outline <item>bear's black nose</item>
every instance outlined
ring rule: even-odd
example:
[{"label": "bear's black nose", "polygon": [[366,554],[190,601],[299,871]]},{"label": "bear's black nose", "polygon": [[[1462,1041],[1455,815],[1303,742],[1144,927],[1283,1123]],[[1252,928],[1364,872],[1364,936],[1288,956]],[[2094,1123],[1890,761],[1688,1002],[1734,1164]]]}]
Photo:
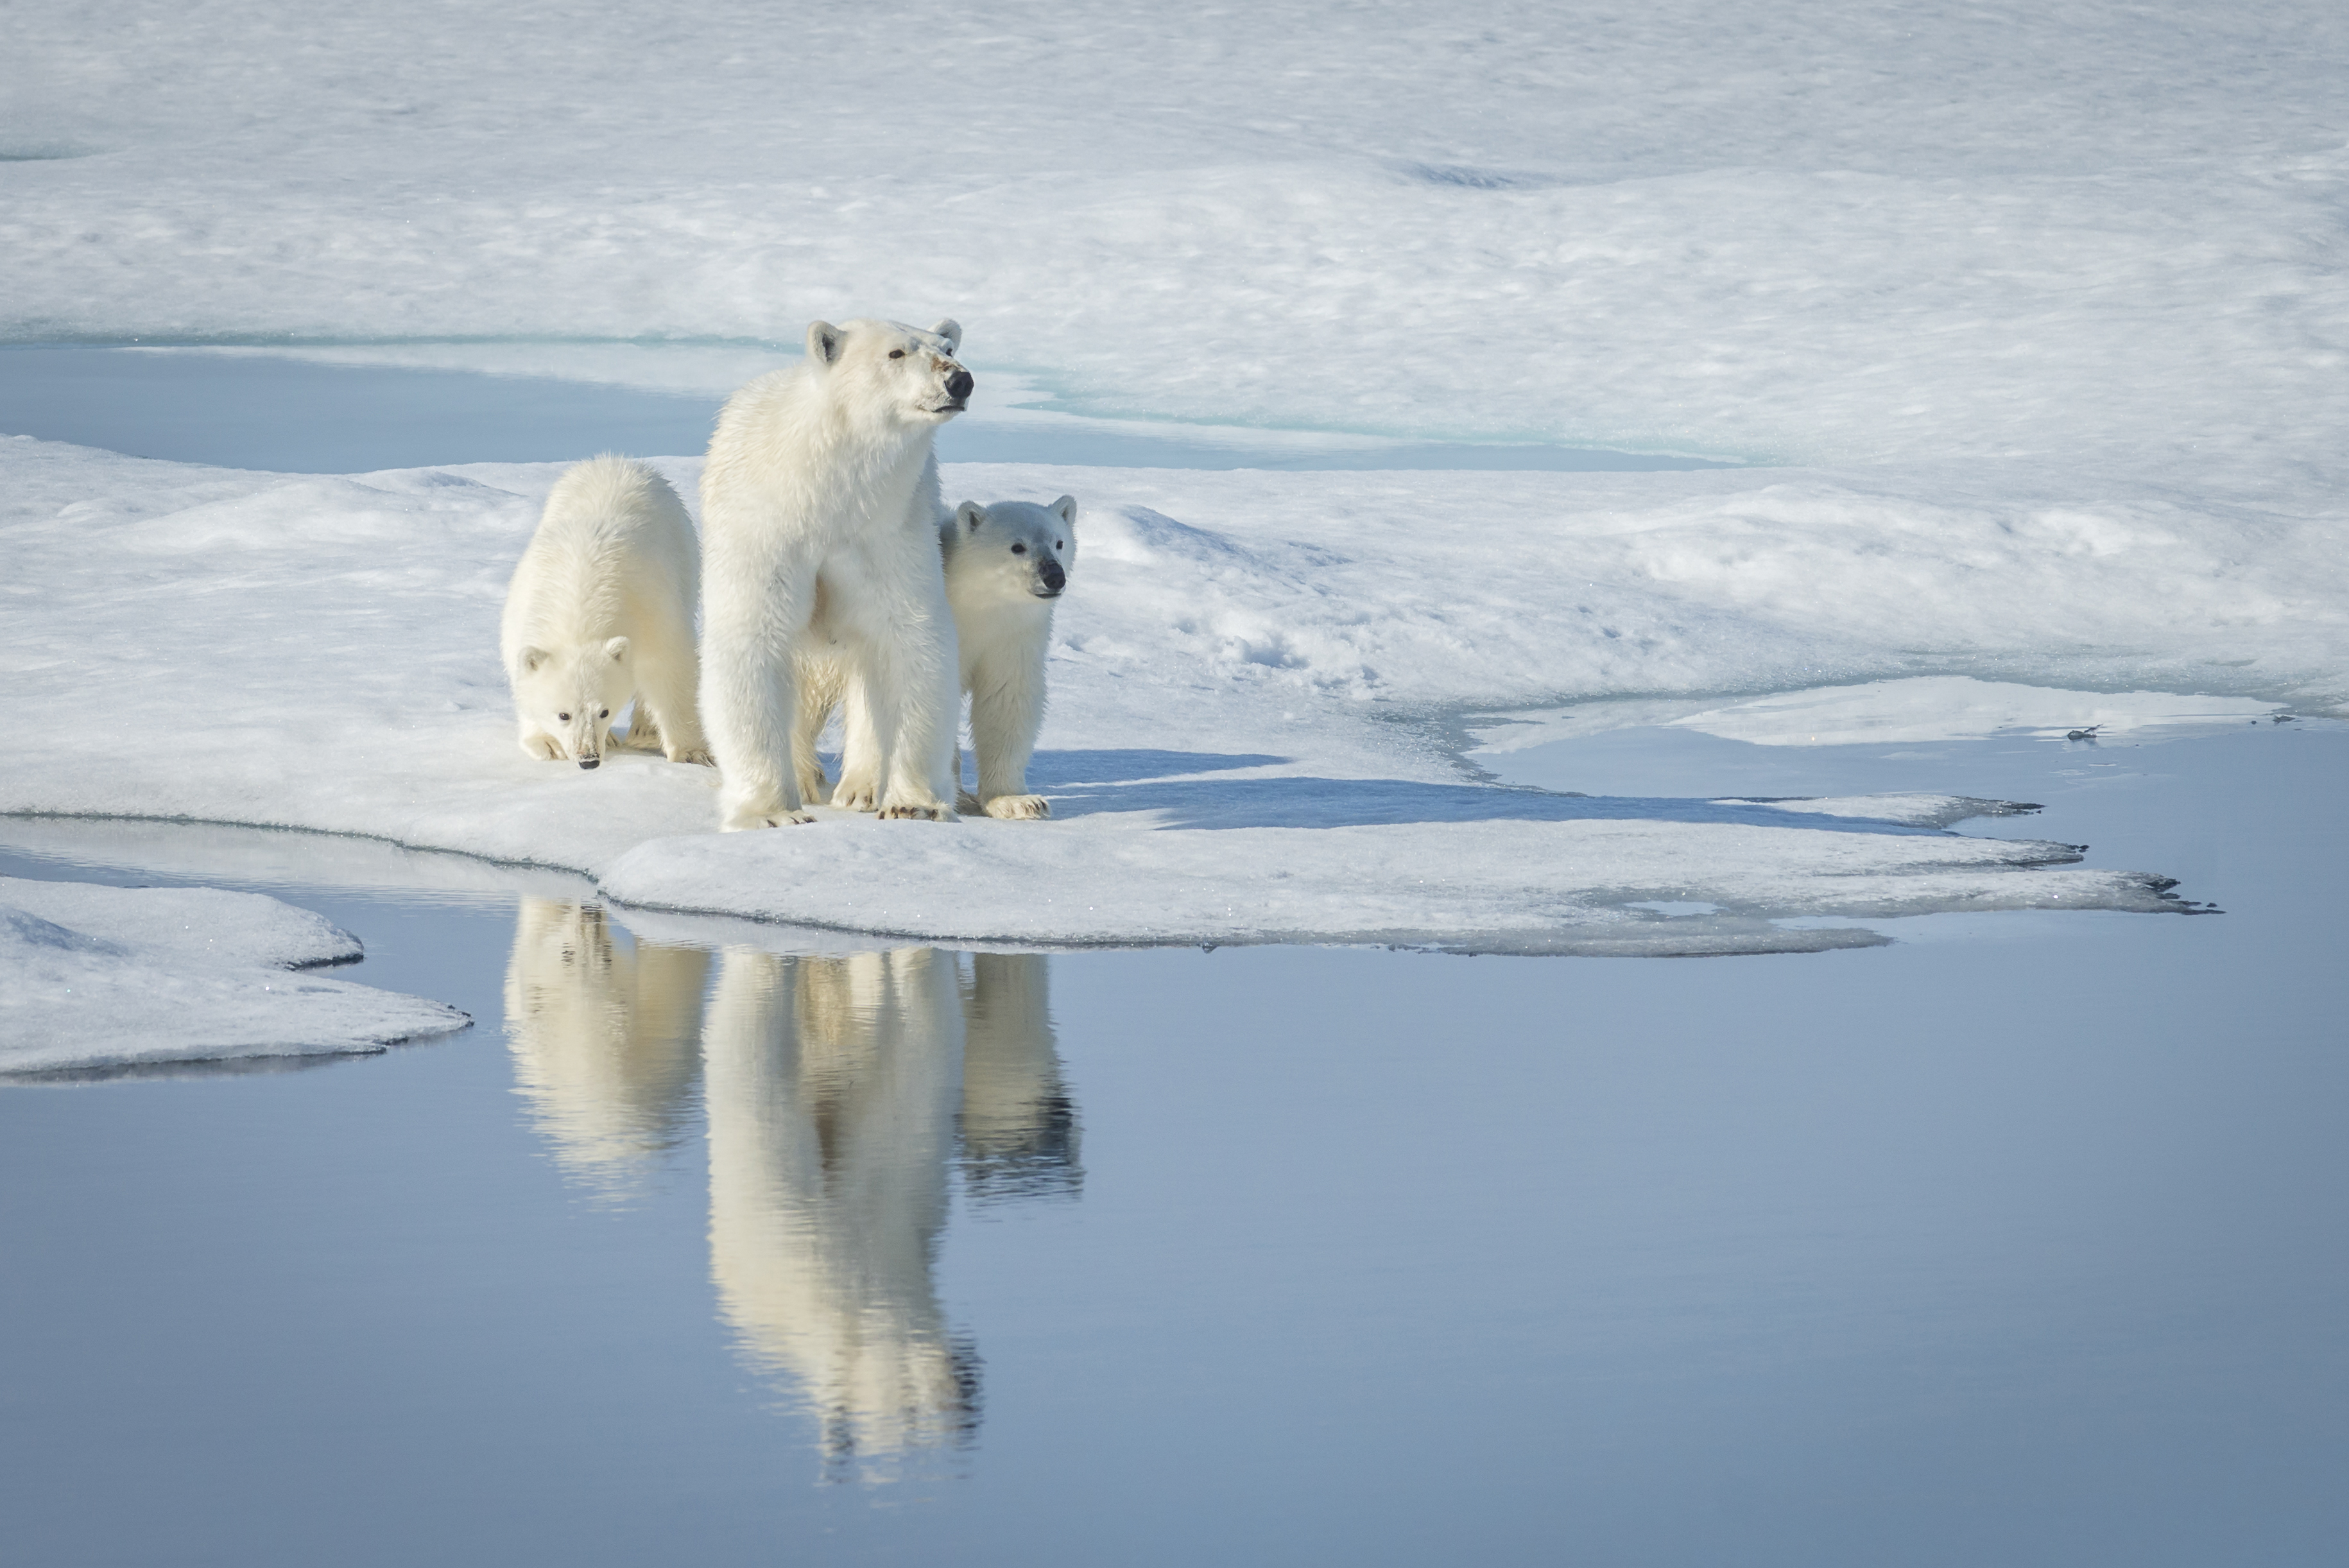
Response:
[{"label": "bear's black nose", "polygon": [[974,378],[965,369],[958,369],[949,376],[945,384],[946,390],[950,397],[957,400],[968,399],[975,384]]},{"label": "bear's black nose", "polygon": [[1066,579],[1064,570],[1057,561],[1047,559],[1041,563],[1040,575],[1043,585],[1050,594],[1057,595],[1063,590]]},{"label": "bear's black nose", "polygon": [[600,759],[594,757],[585,757],[578,760],[578,766],[584,770],[594,770],[599,766]]}]

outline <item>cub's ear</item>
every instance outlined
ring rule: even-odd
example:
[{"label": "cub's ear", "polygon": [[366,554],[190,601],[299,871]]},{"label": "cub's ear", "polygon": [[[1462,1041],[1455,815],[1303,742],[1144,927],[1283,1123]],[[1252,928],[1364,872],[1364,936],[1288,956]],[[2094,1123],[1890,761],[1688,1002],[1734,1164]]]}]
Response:
[{"label": "cub's ear", "polygon": [[987,509],[979,504],[967,500],[959,505],[956,514],[957,525],[964,532],[976,532],[987,520]]},{"label": "cub's ear", "polygon": [[1078,503],[1072,495],[1064,494],[1050,504],[1048,509],[1061,519],[1064,524],[1073,529],[1078,511]]},{"label": "cub's ear", "polygon": [[819,320],[810,323],[806,336],[806,349],[810,361],[826,367],[837,362],[844,337],[843,330],[828,322]]},{"label": "cub's ear", "polygon": [[958,352],[964,330],[958,322],[949,317],[938,322],[932,329],[935,334],[946,339],[949,346],[950,352]]},{"label": "cub's ear", "polygon": [[604,650],[610,659],[616,662],[626,660],[630,651],[630,639],[624,636],[609,639],[604,646]]},{"label": "cub's ear", "polygon": [[551,657],[547,650],[532,647],[523,649],[520,658],[521,668],[524,673],[533,673]]}]

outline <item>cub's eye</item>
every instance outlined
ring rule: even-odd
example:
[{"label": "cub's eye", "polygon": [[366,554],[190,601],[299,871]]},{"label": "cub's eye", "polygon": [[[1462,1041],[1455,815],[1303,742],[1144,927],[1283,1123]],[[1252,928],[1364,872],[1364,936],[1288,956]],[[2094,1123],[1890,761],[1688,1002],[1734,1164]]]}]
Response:
[{"label": "cub's eye", "polygon": [[568,722],[571,719],[572,715],[568,712],[559,712],[558,717],[559,721]]},{"label": "cub's eye", "polygon": [[1024,543],[1015,543],[1010,547],[1011,553],[1018,555],[1024,555],[1027,551],[1027,547]]},{"label": "cub's eye", "polygon": [[608,718],[611,711],[607,709],[604,709],[599,711],[599,718]]},{"label": "cub's eye", "polygon": [[905,351],[901,349],[891,351],[887,357],[893,359],[898,359],[905,358]]}]

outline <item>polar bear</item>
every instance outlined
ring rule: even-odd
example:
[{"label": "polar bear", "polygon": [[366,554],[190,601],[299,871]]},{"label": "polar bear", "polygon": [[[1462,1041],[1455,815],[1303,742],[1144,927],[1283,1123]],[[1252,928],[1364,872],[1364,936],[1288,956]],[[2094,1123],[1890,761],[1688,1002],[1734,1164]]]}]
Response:
[{"label": "polar bear", "polygon": [[736,391],[719,417],[703,477],[705,640],[702,709],[721,776],[720,826],[728,831],[811,822],[791,753],[802,664],[837,660],[872,742],[874,805],[883,817],[952,821],[957,657],[936,533],[944,513],[932,444],[936,428],[967,407],[974,379],[956,358],[962,331],[951,319],[926,331],[889,321],[810,324],[804,365],[761,378]]},{"label": "polar bear", "polygon": [[[1045,797],[1028,793],[1025,776],[1045,711],[1045,666],[1054,609],[1075,561],[1077,501],[1065,494],[1047,506],[1011,502],[988,506],[966,501],[938,530],[944,576],[958,647],[959,691],[971,698],[971,730],[978,767],[977,795],[957,789],[957,810],[1004,819],[1034,819],[1050,815]],[[869,729],[838,660],[804,659],[792,753],[800,788],[808,799],[822,795],[824,785],[817,742],[834,708],[848,699],[842,774],[831,804],[851,809],[873,810],[875,762]]]},{"label": "polar bear", "polygon": [[692,524],[672,487],[647,464],[606,453],[574,466],[558,479],[511,581],[502,620],[501,643],[525,754],[543,760],[575,760],[582,769],[595,769],[612,742],[610,721],[634,696],[637,709],[626,740],[630,750],[660,749],[671,762],[710,763],[697,710],[698,660],[693,635],[699,556]]}]

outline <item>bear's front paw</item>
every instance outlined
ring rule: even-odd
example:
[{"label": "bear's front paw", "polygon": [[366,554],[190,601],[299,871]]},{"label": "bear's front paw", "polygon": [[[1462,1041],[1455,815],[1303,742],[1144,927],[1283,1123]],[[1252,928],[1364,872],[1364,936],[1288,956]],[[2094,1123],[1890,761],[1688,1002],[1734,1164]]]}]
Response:
[{"label": "bear's front paw", "polygon": [[933,801],[910,803],[901,802],[883,806],[878,814],[881,820],[922,820],[946,822],[958,821],[957,816],[952,809],[939,803]]},{"label": "bear's front paw", "polygon": [[667,753],[667,760],[682,764],[704,766],[715,766],[714,757],[707,747],[692,747]]},{"label": "bear's front paw", "polygon": [[985,803],[984,811],[989,817],[1001,820],[1031,820],[1050,817],[1050,806],[1045,797],[1036,794],[1008,794],[992,797]]},{"label": "bear's front paw", "polygon": [[816,819],[804,810],[791,808],[773,808],[762,811],[747,811],[730,814],[721,821],[721,831],[730,832],[749,831],[791,825],[805,825],[813,823]]},{"label": "bear's front paw", "polygon": [[564,753],[561,742],[548,733],[538,732],[523,738],[521,742],[522,749],[535,761],[564,761]]},{"label": "bear's front paw", "polygon": [[859,812],[874,812],[879,806],[879,792],[876,785],[869,782],[844,779],[833,789],[831,804],[837,808]]}]

